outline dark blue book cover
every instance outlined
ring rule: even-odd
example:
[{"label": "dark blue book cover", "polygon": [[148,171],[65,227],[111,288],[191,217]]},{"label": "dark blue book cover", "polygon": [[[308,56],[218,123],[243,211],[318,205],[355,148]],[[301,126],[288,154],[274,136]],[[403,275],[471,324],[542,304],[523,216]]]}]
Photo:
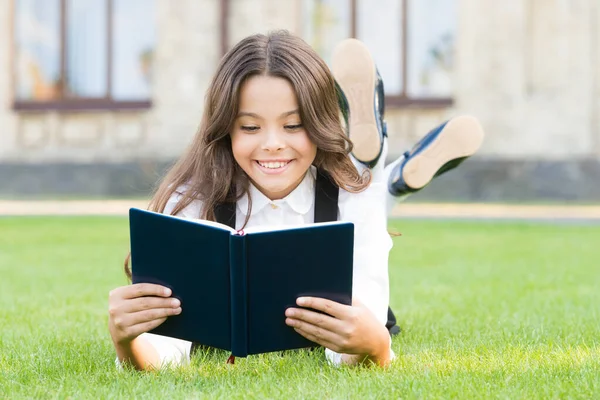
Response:
[{"label": "dark blue book cover", "polygon": [[130,209],[130,231],[133,283],[144,282],[158,283],[171,288],[174,296],[182,301],[182,314],[171,317],[153,332],[231,351],[236,356],[315,346],[285,324],[285,309],[295,305],[295,298],[302,296],[314,296],[326,298],[351,305],[353,253],[353,224],[346,222],[333,222],[270,230],[261,229],[239,233],[224,225],[208,221],[188,220],[138,209]]}]

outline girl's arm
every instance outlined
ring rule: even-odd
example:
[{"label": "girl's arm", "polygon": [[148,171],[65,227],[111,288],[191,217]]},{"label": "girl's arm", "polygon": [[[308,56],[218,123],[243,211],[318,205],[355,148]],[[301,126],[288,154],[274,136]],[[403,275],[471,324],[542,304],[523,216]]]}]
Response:
[{"label": "girl's arm", "polygon": [[170,316],[181,314],[180,300],[171,297],[171,290],[159,285],[144,283],[118,287],[109,293],[109,330],[117,355],[118,361],[129,363],[138,369],[153,369],[158,368],[167,361],[179,364],[189,356],[189,347],[186,353],[179,348],[188,343],[177,339],[148,334],[147,332],[163,323]]},{"label": "girl's arm", "polygon": [[178,339],[149,333],[143,333],[132,341],[129,345],[122,346],[114,345],[117,352],[117,364],[127,363],[139,370],[159,369],[161,367],[168,365],[173,366],[184,365],[188,363],[190,359],[191,347],[192,343],[188,341]]},{"label": "girl's arm", "polygon": [[160,367],[161,363],[157,350],[141,336],[139,336],[127,343],[114,343],[115,348],[117,355],[118,364],[130,364],[136,369],[140,370],[157,369]]}]

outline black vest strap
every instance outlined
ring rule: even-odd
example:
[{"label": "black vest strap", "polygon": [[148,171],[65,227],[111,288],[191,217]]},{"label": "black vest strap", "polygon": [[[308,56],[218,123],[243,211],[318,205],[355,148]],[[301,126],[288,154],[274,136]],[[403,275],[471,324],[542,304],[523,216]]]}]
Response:
[{"label": "black vest strap", "polygon": [[338,209],[339,187],[335,184],[331,178],[326,172],[317,169],[317,175],[315,193],[315,201],[314,222],[330,222],[338,220]]},{"label": "black vest strap", "polygon": [[216,206],[214,212],[216,221],[223,224],[227,225],[233,229],[235,229],[236,217],[236,203],[221,203]]}]

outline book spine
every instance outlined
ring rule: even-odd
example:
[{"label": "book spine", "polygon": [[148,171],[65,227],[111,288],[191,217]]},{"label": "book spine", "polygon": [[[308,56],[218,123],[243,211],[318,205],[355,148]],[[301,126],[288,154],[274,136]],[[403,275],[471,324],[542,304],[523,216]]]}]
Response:
[{"label": "book spine", "polygon": [[230,237],[230,271],[231,315],[231,341],[232,355],[238,357],[245,357],[248,355],[247,302],[247,273],[246,244],[245,235],[233,234]]}]

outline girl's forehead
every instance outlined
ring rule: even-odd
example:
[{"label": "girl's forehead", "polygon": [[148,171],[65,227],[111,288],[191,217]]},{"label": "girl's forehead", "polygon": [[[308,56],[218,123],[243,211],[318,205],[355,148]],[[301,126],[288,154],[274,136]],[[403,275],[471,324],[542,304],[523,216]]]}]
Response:
[{"label": "girl's forehead", "polygon": [[294,111],[298,111],[298,103],[296,94],[292,85],[289,81],[284,78],[260,75],[252,77],[245,82],[241,88],[239,99],[239,114],[243,115],[254,114],[266,114],[279,116],[284,113],[290,114]]}]

